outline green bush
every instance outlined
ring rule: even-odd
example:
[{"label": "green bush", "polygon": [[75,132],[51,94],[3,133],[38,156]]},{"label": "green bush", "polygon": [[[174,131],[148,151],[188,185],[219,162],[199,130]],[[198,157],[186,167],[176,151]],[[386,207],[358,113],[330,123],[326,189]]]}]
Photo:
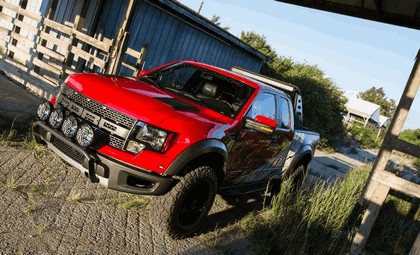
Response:
[{"label": "green bush", "polygon": [[366,127],[361,126],[359,123],[353,123],[351,127],[347,128],[349,132],[353,138],[354,139],[359,142],[362,148],[379,148],[382,143],[384,134],[386,132],[382,132],[381,136],[377,137],[377,130]]}]

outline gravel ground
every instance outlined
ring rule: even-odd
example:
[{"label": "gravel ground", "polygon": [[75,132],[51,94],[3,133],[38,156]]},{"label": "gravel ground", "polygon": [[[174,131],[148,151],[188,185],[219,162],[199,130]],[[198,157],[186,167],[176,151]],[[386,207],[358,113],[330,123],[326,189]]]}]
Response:
[{"label": "gravel ground", "polygon": [[32,150],[20,149],[9,147],[0,147],[0,215],[0,254],[216,254],[217,252],[203,244],[198,237],[175,241],[154,229],[150,222],[149,212],[148,208],[137,210],[129,210],[113,205],[113,201],[120,201],[121,197],[118,192],[105,189],[96,184],[92,184],[75,169],[67,165],[51,153],[36,153]]}]

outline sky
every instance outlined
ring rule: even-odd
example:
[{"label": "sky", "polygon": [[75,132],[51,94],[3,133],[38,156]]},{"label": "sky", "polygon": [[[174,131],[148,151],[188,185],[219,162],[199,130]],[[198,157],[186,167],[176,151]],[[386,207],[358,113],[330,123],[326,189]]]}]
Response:
[{"label": "sky", "polygon": [[[344,91],[358,92],[365,91],[373,86],[383,88],[387,98],[391,98],[398,102],[412,70],[417,53],[420,48],[420,31],[396,26],[307,8],[268,0],[206,0],[203,5],[200,14],[208,18],[214,15],[220,16],[221,27],[230,26],[229,32],[239,38],[242,31],[252,31],[265,36],[268,44],[281,56],[291,57],[295,62],[316,65]],[[420,94],[414,101],[403,129],[415,129],[420,128]],[[194,10],[198,11],[202,0],[178,0],[183,4]]]}]

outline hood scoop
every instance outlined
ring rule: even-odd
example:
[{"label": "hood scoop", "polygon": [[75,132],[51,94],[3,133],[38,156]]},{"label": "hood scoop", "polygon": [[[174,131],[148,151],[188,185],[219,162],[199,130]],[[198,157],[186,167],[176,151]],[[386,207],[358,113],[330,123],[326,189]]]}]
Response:
[{"label": "hood scoop", "polygon": [[199,112],[199,109],[194,106],[179,100],[175,98],[161,97],[159,98],[154,98],[170,106],[176,110],[178,111],[193,112]]}]

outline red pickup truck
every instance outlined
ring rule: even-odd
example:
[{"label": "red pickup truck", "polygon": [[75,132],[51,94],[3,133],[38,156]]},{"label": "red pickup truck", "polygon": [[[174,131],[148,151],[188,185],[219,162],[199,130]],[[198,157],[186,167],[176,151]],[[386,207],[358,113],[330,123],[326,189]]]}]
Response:
[{"label": "red pickup truck", "polygon": [[307,171],[319,138],[318,134],[311,132],[297,133],[294,127],[294,115],[298,114],[301,121],[301,98],[299,94],[292,102],[289,92],[297,92],[296,88],[289,84],[278,87],[276,81],[260,82],[257,75],[251,79],[244,70],[235,72],[192,61],[177,61],[149,71],[142,71],[138,77],[132,78],[92,74],[75,74],[68,77],[57,96],[39,106],[37,114],[39,119],[34,125],[35,134],[53,151],[91,180],[111,189],[137,194],[157,195],[153,202],[153,214],[173,238],[180,238],[190,235],[198,229],[210,210],[216,194],[236,195],[263,190],[271,183],[278,183],[283,176],[289,176],[296,169],[302,174]]}]

